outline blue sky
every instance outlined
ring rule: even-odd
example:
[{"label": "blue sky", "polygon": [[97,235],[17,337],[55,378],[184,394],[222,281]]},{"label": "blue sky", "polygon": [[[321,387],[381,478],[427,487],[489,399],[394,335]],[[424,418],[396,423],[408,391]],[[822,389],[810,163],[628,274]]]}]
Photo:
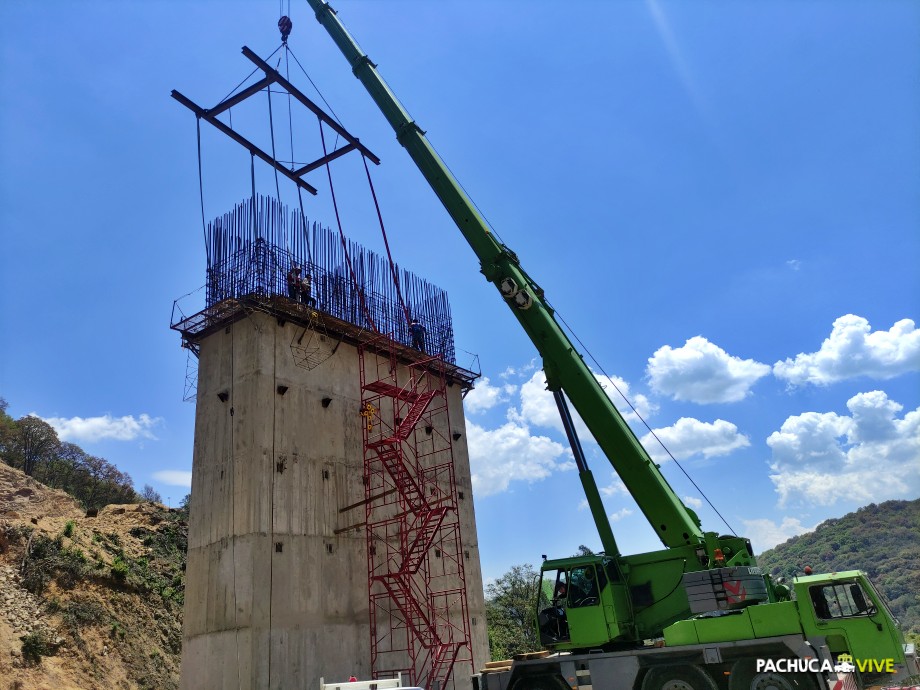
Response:
[{"label": "blue sky", "polygon": [[[606,372],[610,373],[736,532],[750,536],[758,551],[868,502],[920,496],[920,130],[920,5],[911,1],[709,2],[451,2],[339,0],[339,14],[494,227]],[[178,501],[191,466],[194,408],[182,400],[186,355],[168,326],[172,301],[204,284],[194,117],[168,96],[174,87],[201,104],[215,104],[251,71],[241,45],[267,57],[278,45],[276,2],[5,2],[0,9],[0,229],[0,391],[15,416],[33,413],[53,422],[61,434]],[[445,288],[451,297],[458,348],[478,354],[484,376],[467,408],[484,574],[492,579],[514,565],[599,544],[529,342],[477,269],[476,260],[304,2],[293,2],[291,48],[345,125],[383,159],[373,177],[397,262]],[[249,155],[213,131],[203,131],[205,212],[210,219],[249,195]],[[624,552],[657,549],[657,541],[589,438],[583,439]],[[334,168],[348,235],[370,248],[383,248],[360,163],[345,157]],[[728,531],[670,460],[662,470],[713,531]],[[306,213],[331,225],[334,221],[322,175]],[[297,147],[318,147],[314,122],[294,124]],[[274,194],[274,181],[264,167],[257,172],[260,190]],[[297,198],[282,184],[285,202]]]}]

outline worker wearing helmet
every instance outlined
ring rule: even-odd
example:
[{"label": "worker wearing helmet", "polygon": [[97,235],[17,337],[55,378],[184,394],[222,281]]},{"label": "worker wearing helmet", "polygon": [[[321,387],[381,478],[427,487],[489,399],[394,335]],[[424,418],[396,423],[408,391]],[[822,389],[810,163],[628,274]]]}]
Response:
[{"label": "worker wearing helmet", "polygon": [[419,322],[417,318],[413,318],[410,323],[409,330],[411,338],[412,347],[424,353],[425,351],[425,328]]}]

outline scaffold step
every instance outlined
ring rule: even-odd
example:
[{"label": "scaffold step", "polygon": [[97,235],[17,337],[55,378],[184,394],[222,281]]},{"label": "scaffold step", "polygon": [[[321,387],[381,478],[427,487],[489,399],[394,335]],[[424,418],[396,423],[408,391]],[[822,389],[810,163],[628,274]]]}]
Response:
[{"label": "scaffold step", "polygon": [[364,385],[364,390],[373,392],[404,401],[413,402],[418,399],[419,394],[413,390],[405,389],[399,387],[382,381],[376,381]]},{"label": "scaffold step", "polygon": [[396,434],[396,438],[402,441],[407,439],[424,413],[431,401],[435,396],[435,392],[428,392],[419,395],[412,405],[407,415],[398,426]]},{"label": "scaffold step", "polygon": [[410,546],[408,547],[406,557],[403,564],[403,571],[410,573],[417,572],[432,544],[448,512],[448,508],[438,508],[424,515],[422,519],[423,523],[417,532]]}]

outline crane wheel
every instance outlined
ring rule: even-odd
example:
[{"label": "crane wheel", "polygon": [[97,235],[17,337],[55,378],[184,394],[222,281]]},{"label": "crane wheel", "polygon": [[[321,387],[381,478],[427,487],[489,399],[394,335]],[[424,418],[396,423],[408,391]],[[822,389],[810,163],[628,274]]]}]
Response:
[{"label": "crane wheel", "polygon": [[672,666],[659,666],[651,668],[644,677],[641,686],[641,690],[717,690],[717,685],[710,675],[703,669],[694,665],[674,665]]},{"label": "crane wheel", "polygon": [[570,686],[564,680],[561,675],[554,673],[543,673],[539,674],[527,675],[519,676],[510,686],[509,690],[571,690]]},{"label": "crane wheel", "polygon": [[755,658],[740,659],[732,666],[729,678],[729,690],[818,690],[818,685],[812,675],[804,673],[757,672]]}]

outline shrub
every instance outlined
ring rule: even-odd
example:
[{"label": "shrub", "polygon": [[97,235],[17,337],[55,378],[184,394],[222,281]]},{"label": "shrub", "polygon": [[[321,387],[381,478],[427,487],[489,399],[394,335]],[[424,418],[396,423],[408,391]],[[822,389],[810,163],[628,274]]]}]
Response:
[{"label": "shrub", "polygon": [[68,538],[70,538],[74,535],[75,524],[73,520],[70,520],[66,522],[63,532],[63,535]]},{"label": "shrub", "polygon": [[116,581],[123,582],[125,581],[129,572],[129,564],[120,557],[116,557],[113,562],[111,568],[111,575]]},{"label": "shrub", "polygon": [[56,649],[52,642],[44,631],[37,631],[20,637],[22,644],[22,654],[23,658],[27,663],[34,664],[39,664],[43,656],[49,656],[54,654]]}]

